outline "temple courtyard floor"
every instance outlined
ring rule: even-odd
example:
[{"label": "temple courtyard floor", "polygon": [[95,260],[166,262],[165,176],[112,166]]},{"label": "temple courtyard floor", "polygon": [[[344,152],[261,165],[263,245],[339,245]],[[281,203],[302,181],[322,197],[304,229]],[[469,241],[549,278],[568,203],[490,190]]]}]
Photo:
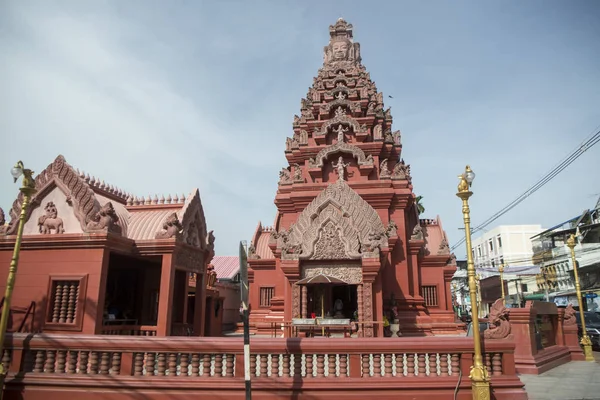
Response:
[{"label": "temple courtyard floor", "polygon": [[520,379],[525,385],[525,389],[528,394],[530,400],[600,400],[600,352],[593,352],[597,362],[575,361],[565,364],[539,375],[520,375]]}]

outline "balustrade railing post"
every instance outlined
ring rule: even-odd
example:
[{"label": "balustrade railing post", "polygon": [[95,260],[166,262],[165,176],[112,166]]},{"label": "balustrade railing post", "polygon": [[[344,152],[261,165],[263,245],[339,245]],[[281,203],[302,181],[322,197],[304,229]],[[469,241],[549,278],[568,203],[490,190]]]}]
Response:
[{"label": "balustrade railing post", "polygon": [[10,350],[12,350],[11,361],[9,367],[9,372],[12,373],[17,373],[26,370],[23,368],[24,358],[24,354],[23,349],[14,349],[14,348]]},{"label": "balustrade railing post", "polygon": [[121,361],[120,370],[120,375],[131,376],[133,375],[134,353],[132,352],[123,352],[122,351],[120,363]]}]

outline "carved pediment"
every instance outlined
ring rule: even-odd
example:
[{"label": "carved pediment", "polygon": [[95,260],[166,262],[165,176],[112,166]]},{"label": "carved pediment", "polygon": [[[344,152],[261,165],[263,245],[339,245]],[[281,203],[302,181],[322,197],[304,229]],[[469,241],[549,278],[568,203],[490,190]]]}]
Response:
[{"label": "carved pediment", "polygon": [[321,126],[320,131],[315,133],[315,135],[320,136],[326,135],[331,127],[335,127],[341,124],[352,128],[354,133],[364,132],[367,130],[366,126],[362,126],[352,117],[345,115],[340,114],[329,120]]},{"label": "carved pediment", "polygon": [[375,210],[351,188],[343,181],[338,181],[326,188],[308,205],[288,231],[281,231],[272,235],[277,241],[277,245],[281,249],[283,259],[352,259],[378,256],[380,248],[388,247],[386,228]]},{"label": "carved pediment", "polygon": [[373,165],[373,160],[372,156],[366,156],[363,150],[356,146],[343,142],[338,142],[335,144],[322,149],[317,155],[314,161],[314,164],[310,167],[316,167],[320,168],[324,166],[325,161],[329,156],[339,152],[350,154],[355,158],[356,158],[359,165]]}]

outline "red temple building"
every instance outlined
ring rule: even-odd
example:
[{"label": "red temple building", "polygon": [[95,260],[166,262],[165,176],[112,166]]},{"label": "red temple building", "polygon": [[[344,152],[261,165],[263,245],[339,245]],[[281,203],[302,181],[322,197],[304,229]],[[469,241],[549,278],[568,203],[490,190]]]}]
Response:
[{"label": "red temple building", "polygon": [[351,319],[362,337],[383,336],[383,317],[399,320],[401,335],[427,335],[458,332],[453,311],[450,281],[457,266],[439,219],[420,219],[408,164],[402,160],[401,132],[392,130],[392,116],[361,60],[359,43],[353,41],[352,25],[340,18],[330,29],[330,42],[324,49],[324,62],[301,104],[301,113],[293,120],[293,137],[286,139],[285,154],[289,165],[281,170],[275,202],[278,210],[273,227],[258,226],[249,248],[251,326],[258,332],[270,329],[274,324],[295,321],[309,325],[315,317],[322,324],[344,324]]},{"label": "red temple building", "polygon": [[[214,235],[208,231],[198,189],[187,196],[137,198],[74,169],[60,156],[35,178],[36,192],[27,213],[18,271],[11,307],[10,331],[35,332],[158,336],[181,335],[207,336],[220,331],[222,308],[218,303],[221,297],[207,269],[214,255]],[[23,198],[20,193],[10,211],[10,223],[5,224],[5,213],[0,209],[0,289],[4,293],[7,274],[15,243],[17,226]]]}]

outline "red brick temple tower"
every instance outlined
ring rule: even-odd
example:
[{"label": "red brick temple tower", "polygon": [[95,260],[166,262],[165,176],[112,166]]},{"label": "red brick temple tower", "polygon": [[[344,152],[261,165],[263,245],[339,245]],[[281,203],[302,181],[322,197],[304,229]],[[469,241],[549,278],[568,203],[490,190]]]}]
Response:
[{"label": "red brick temple tower", "polygon": [[359,43],[353,41],[352,25],[340,18],[330,29],[330,42],[324,49],[324,63],[301,105],[301,115],[294,117],[292,138],[287,138],[285,152],[289,165],[280,172],[279,188],[275,200],[278,211],[273,227],[258,226],[249,249],[251,324],[259,332],[284,322],[335,319],[356,321],[359,337],[383,336],[383,317],[398,318],[402,335],[425,335],[456,332],[449,281],[457,268],[439,219],[429,220],[419,219],[409,166],[402,160],[401,131],[393,131],[391,111],[384,108],[383,97],[361,62]]}]

